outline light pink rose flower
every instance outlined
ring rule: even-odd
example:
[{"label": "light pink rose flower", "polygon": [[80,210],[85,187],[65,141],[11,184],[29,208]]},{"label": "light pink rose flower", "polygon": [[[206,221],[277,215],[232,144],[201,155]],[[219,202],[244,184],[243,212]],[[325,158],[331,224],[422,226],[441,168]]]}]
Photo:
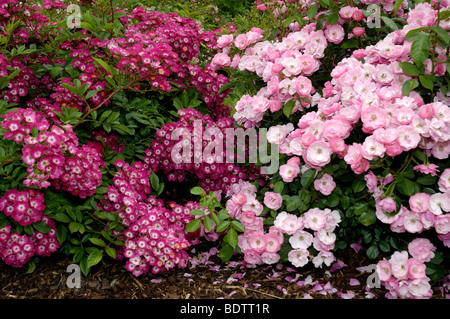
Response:
[{"label": "light pink rose flower", "polygon": [[250,236],[248,239],[248,243],[251,249],[258,253],[263,253],[261,252],[265,251],[266,247],[267,244],[264,236],[262,235],[253,235],[255,236]]},{"label": "light pink rose flower", "polygon": [[376,268],[376,270],[380,280],[385,282],[389,280],[390,280],[392,273],[391,269],[391,265],[389,261],[385,258],[384,258],[378,262]]},{"label": "light pink rose flower", "polygon": [[314,188],[326,196],[330,195],[336,187],[336,183],[334,181],[332,176],[326,173],[325,173],[322,178],[318,179],[314,181]]},{"label": "light pink rose flower", "polygon": [[414,258],[410,258],[407,263],[408,271],[408,277],[413,280],[416,279],[420,279],[426,277],[425,271],[426,267],[424,263],[419,261]]},{"label": "light pink rose flower", "polygon": [[324,33],[327,40],[335,44],[339,44],[344,39],[345,33],[345,32],[342,26],[338,24],[334,25],[328,25]]},{"label": "light pink rose flower", "polygon": [[428,277],[424,278],[411,280],[408,285],[408,290],[410,294],[416,298],[423,298],[425,299],[430,298],[433,292],[429,283],[429,278]]},{"label": "light pink rose flower", "polygon": [[313,235],[310,233],[306,231],[302,230],[298,230],[289,238],[289,242],[294,249],[306,249],[310,246],[311,246],[313,239]]},{"label": "light pink rose flower", "polygon": [[431,243],[429,239],[423,238],[416,238],[408,244],[408,251],[411,256],[417,260],[421,262],[429,262],[435,256],[434,251],[436,251],[436,247]]},{"label": "light pink rose flower", "polygon": [[304,227],[306,227],[312,229],[312,230],[317,231],[324,227],[326,223],[326,217],[323,211],[317,208],[312,208],[314,209],[309,209],[304,215]]},{"label": "light pink rose flower", "polygon": [[256,265],[261,263],[261,255],[254,250],[252,249],[246,249],[248,250],[244,250],[244,261],[250,264],[256,264]]},{"label": "light pink rose flower", "polygon": [[440,215],[436,217],[434,226],[437,233],[440,234],[446,234],[450,232],[450,214],[445,214],[447,215]]},{"label": "light pink rose flower", "polygon": [[248,38],[246,34],[241,34],[237,36],[234,43],[236,47],[240,50],[243,50],[248,46],[249,42]]},{"label": "light pink rose flower", "polygon": [[297,177],[300,171],[300,169],[298,165],[293,165],[285,164],[280,166],[279,172],[284,182],[292,182],[295,177]]},{"label": "light pink rose flower", "polygon": [[264,198],[264,204],[269,208],[274,210],[278,210],[281,206],[282,204],[282,195],[274,192],[266,192]]},{"label": "light pink rose flower", "polygon": [[403,219],[404,226],[406,231],[412,233],[419,233],[423,231],[424,227],[423,223],[421,221],[421,216],[420,214],[413,211],[408,211],[404,214]]},{"label": "light pink rose flower", "polygon": [[231,33],[230,35],[223,35],[219,37],[217,41],[217,45],[219,48],[223,48],[227,46],[233,42],[234,37]]},{"label": "light pink rose flower", "polygon": [[432,195],[425,193],[417,193],[415,194],[409,198],[410,209],[415,212],[418,213],[424,213],[429,210],[430,206],[430,196]]},{"label": "light pink rose flower", "polygon": [[323,141],[316,141],[307,148],[306,152],[306,156],[304,156],[305,161],[313,167],[321,167],[329,163],[331,159],[331,154],[332,152],[329,146],[329,144]]},{"label": "light pink rose flower", "polygon": [[447,193],[436,193],[430,196],[430,211],[435,215],[440,215],[444,213],[442,212],[450,212],[450,191],[445,192]]},{"label": "light pink rose flower", "polygon": [[296,267],[302,267],[308,263],[309,259],[309,251],[305,249],[292,249],[288,254],[288,260]]},{"label": "light pink rose flower", "polygon": [[420,141],[421,137],[420,135],[414,127],[410,125],[402,125],[404,126],[399,126],[397,130],[398,134],[397,140],[399,144],[403,151],[408,151],[417,147]]},{"label": "light pink rose flower", "polygon": [[403,252],[395,251],[391,257],[390,261],[392,273],[396,278],[400,280],[408,278],[407,277],[408,271],[407,262],[409,258],[408,257],[408,252],[406,251],[401,251]]},{"label": "light pink rose flower", "polygon": [[279,262],[280,258],[280,255],[277,253],[265,251],[261,254],[261,259],[262,263],[272,265],[270,264],[275,264]]},{"label": "light pink rose flower", "polygon": [[227,54],[223,53],[217,53],[214,57],[211,62],[211,65],[213,69],[218,69],[224,67],[229,66],[231,62],[230,58]]},{"label": "light pink rose flower", "polygon": [[274,253],[280,250],[282,242],[280,242],[280,239],[278,235],[274,233],[270,233],[270,232],[266,234],[265,233],[266,247],[266,251],[269,252]]}]

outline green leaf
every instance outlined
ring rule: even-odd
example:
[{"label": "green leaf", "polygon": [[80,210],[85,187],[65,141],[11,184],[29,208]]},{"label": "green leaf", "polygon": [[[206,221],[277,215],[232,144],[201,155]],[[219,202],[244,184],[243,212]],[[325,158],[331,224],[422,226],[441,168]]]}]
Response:
[{"label": "green leaf", "polygon": [[102,259],[103,255],[103,251],[98,249],[96,249],[91,252],[87,258],[87,267],[90,268],[95,265],[99,263]]},{"label": "green leaf", "polygon": [[313,21],[315,16],[316,16],[318,10],[317,6],[313,5],[308,8],[307,15],[311,22],[312,21]]},{"label": "green leaf", "polygon": [[417,181],[419,184],[428,186],[432,185],[436,185],[436,177],[434,177],[431,175],[427,174],[427,175],[419,177],[417,180]]},{"label": "green leaf", "polygon": [[238,235],[235,229],[234,228],[230,228],[226,235],[224,239],[231,247],[236,248],[236,247],[238,243]]},{"label": "green leaf", "polygon": [[57,238],[58,241],[61,246],[64,243],[68,236],[68,231],[66,227],[67,226],[62,225],[58,225],[56,234]]},{"label": "green leaf", "polygon": [[212,230],[214,225],[210,217],[209,216],[205,216],[203,220],[203,223],[205,228],[208,232]]},{"label": "green leaf", "polygon": [[377,221],[377,218],[375,213],[373,210],[369,210],[362,213],[359,218],[360,223],[364,225],[365,226],[369,226],[373,224]]},{"label": "green leaf", "polygon": [[416,66],[413,64],[409,62],[400,62],[399,64],[405,74],[407,75],[416,77],[419,76],[419,72]]},{"label": "green leaf", "polygon": [[195,219],[193,220],[187,224],[186,228],[186,232],[194,232],[199,228],[201,223],[201,219]]},{"label": "green leaf", "polygon": [[98,58],[94,57],[92,58],[108,72],[111,73],[111,67],[104,61]]},{"label": "green leaf", "polygon": [[410,92],[419,86],[419,82],[418,81],[413,79],[408,79],[410,80],[405,81],[402,86],[402,94],[405,96],[409,96]]},{"label": "green leaf", "polygon": [[201,187],[197,186],[198,187],[195,187],[190,190],[191,194],[196,195],[205,196],[206,194],[206,192]]},{"label": "green leaf", "polygon": [[225,262],[231,259],[232,256],[234,251],[233,247],[230,246],[230,245],[226,245],[222,247],[219,252],[219,257],[220,257],[222,262]]},{"label": "green leaf", "polygon": [[202,210],[198,209],[194,209],[190,211],[190,214],[196,216],[205,216],[205,212]]},{"label": "green leaf", "polygon": [[450,38],[448,33],[449,32],[437,26],[431,26],[431,28],[445,43],[445,44],[449,45],[450,43]]},{"label": "green leaf", "polygon": [[365,180],[360,179],[356,179],[352,184],[352,189],[355,194],[361,192],[365,189],[366,185],[366,184]]},{"label": "green leaf", "polygon": [[355,215],[361,215],[362,213],[367,211],[369,207],[369,204],[366,202],[356,202],[353,207],[354,207],[354,211],[353,211]]},{"label": "green leaf", "polygon": [[431,40],[429,36],[425,34],[421,36],[420,36],[415,40],[414,41],[411,47],[411,57],[417,66],[418,65],[422,65],[425,60],[427,60],[431,46]]},{"label": "green leaf", "polygon": [[376,259],[379,253],[378,247],[375,245],[373,245],[368,248],[366,253],[370,260],[371,259]]},{"label": "green leaf", "polygon": [[284,188],[284,182],[282,181],[277,181],[274,185],[273,191],[276,193],[281,194]]},{"label": "green leaf", "polygon": [[65,213],[59,212],[58,213],[51,215],[52,219],[53,219],[60,222],[67,223],[71,222],[71,220]]},{"label": "green leaf", "polygon": [[301,185],[305,188],[309,187],[313,182],[315,178],[316,172],[316,170],[312,168],[310,168],[302,174],[301,179]]},{"label": "green leaf", "polygon": [[226,228],[227,230],[230,224],[230,221],[229,220],[225,220],[223,221],[217,226],[216,231],[217,232],[221,232],[226,230]]},{"label": "green leaf", "polygon": [[283,114],[287,117],[289,118],[295,105],[295,101],[296,100],[292,99],[285,103],[285,104],[283,108]]},{"label": "green leaf", "polygon": [[116,258],[116,250],[114,248],[110,247],[106,247],[105,250],[108,255],[114,259]]},{"label": "green leaf", "polygon": [[233,220],[232,223],[233,228],[240,232],[244,232],[244,227],[241,222],[237,220]]},{"label": "green leaf", "polygon": [[398,27],[394,21],[386,16],[381,16],[381,18],[386,25],[391,29],[394,31],[398,30]]},{"label": "green leaf", "polygon": [[403,0],[396,0],[395,4],[394,5],[394,11],[393,16],[397,16],[397,14],[398,10],[403,2]]},{"label": "green leaf", "polygon": [[105,242],[101,239],[97,238],[89,238],[90,241],[94,244],[102,247],[106,247],[106,246]]},{"label": "green leaf", "polygon": [[424,87],[430,90],[433,90],[434,83],[433,81],[433,77],[425,75],[420,75],[419,78],[419,80],[423,87]]},{"label": "green leaf", "polygon": [[327,12],[323,15],[325,15],[325,20],[326,20],[328,24],[333,25],[337,24],[339,19],[339,17],[337,13],[335,12]]},{"label": "green leaf", "polygon": [[51,230],[48,224],[44,222],[36,222],[38,223],[33,223],[33,228],[42,233],[47,233]]}]

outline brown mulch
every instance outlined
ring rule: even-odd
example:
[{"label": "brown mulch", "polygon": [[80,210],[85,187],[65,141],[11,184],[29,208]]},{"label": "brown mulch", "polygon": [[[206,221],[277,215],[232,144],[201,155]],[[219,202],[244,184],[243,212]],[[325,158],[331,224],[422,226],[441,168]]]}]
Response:
[{"label": "brown mulch", "polygon": [[[136,277],[126,270],[123,261],[111,261],[94,267],[87,277],[82,276],[81,288],[68,288],[66,282],[70,273],[66,272],[67,266],[73,262],[65,255],[54,255],[40,260],[34,272],[25,275],[25,269],[12,268],[3,263],[0,264],[0,299],[148,299],[215,299],[219,298],[230,299],[297,299],[311,296],[315,299],[341,299],[340,292],[345,293],[353,292],[355,299],[366,298],[366,281],[370,273],[359,272],[356,268],[373,263],[362,252],[357,254],[351,249],[336,252],[337,259],[341,260],[348,266],[332,272],[322,269],[317,269],[310,263],[304,267],[295,271],[287,265],[269,266],[261,266],[254,268],[242,267],[241,263],[221,264],[217,256],[210,257],[211,264],[203,264],[192,268],[188,267],[165,272],[155,275],[149,273]],[[302,286],[297,284],[309,276],[318,283],[325,284],[329,282],[334,289],[325,294],[324,291],[311,291],[314,285],[310,284]],[[374,298],[383,299],[387,290],[374,288],[370,290]],[[433,287],[434,291],[433,298],[445,298],[437,287]],[[356,278],[361,285],[350,285],[350,278]],[[240,256],[235,256],[234,260],[239,262]],[[197,250],[197,256],[202,250]]]}]

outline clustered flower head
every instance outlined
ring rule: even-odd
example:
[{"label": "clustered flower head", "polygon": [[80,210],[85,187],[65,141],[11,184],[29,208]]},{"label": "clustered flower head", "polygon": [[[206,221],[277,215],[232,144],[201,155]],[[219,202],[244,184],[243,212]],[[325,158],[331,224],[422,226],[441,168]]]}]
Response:
[{"label": "clustered flower head", "polygon": [[35,186],[42,188],[48,187],[53,183],[56,188],[60,188],[82,198],[93,195],[101,182],[101,176],[100,167],[103,163],[97,151],[87,145],[79,146],[77,136],[72,130],[72,126],[68,124],[63,126],[50,125],[41,112],[29,108],[25,109],[18,109],[3,115],[2,128],[6,130],[4,139],[12,139],[17,143],[24,143],[22,150],[22,159],[28,166],[27,170],[28,174],[23,184],[28,187]]},{"label": "clustered flower head", "polygon": [[390,225],[390,229],[394,232],[400,233],[404,232],[413,233],[421,233],[426,230],[434,228],[438,237],[446,247],[450,247],[450,168],[448,168],[441,174],[438,185],[440,191],[433,194],[421,192],[412,195],[409,199],[409,208],[402,204],[399,208],[391,197],[381,197],[382,191],[375,175],[371,172],[365,176],[368,182],[369,190],[374,196],[376,204],[376,215],[378,219],[385,223]]},{"label": "clustered flower head", "polygon": [[184,268],[189,261],[189,257],[186,251],[192,244],[198,242],[198,236],[190,234],[188,236],[185,231],[185,227],[194,217],[189,213],[193,209],[202,209],[197,202],[188,202],[183,206],[173,202],[169,203],[169,208],[164,207],[162,201],[150,195],[145,204],[147,209],[124,233],[125,241],[125,246],[123,254],[128,260],[125,267],[136,276],[146,273],[150,270],[154,274],[177,267]]},{"label": "clustered flower head", "polygon": [[[215,121],[208,115],[202,115],[199,111],[191,109],[185,109],[178,112],[180,119],[178,122],[174,122],[163,125],[157,132],[156,138],[154,139],[150,148],[146,150],[144,161],[145,166],[155,172],[160,171],[164,172],[170,181],[184,181],[186,174],[193,174],[199,178],[199,185],[206,191],[221,191],[226,193],[232,184],[244,179],[253,180],[259,175],[258,171],[254,165],[239,166],[233,163],[228,163],[225,159],[224,146],[221,153],[216,155],[214,149],[207,155],[205,149],[210,142],[203,137],[203,133],[210,129],[214,128],[217,133],[213,140],[217,138],[218,142],[225,144],[225,132],[226,128],[233,128],[233,123],[231,118],[221,118]],[[174,147],[187,141],[189,149],[187,153],[180,149],[178,154],[173,154]],[[201,145],[201,150],[196,149],[196,145]],[[175,132],[180,134],[176,137],[172,137]],[[188,138],[183,138],[186,134]]]},{"label": "clustered flower head", "polygon": [[[237,68],[242,71],[255,72],[267,85],[260,89],[255,96],[245,95],[237,102],[234,118],[239,124],[243,124],[247,127],[258,125],[267,111],[275,112],[281,109],[281,103],[285,103],[298,97],[303,99],[301,103],[296,100],[292,113],[310,105],[307,101],[315,91],[310,80],[307,78],[320,68],[320,59],[324,56],[324,52],[328,42],[322,30],[316,31],[312,24],[303,27],[301,31],[290,33],[280,41],[261,41],[263,32],[260,28],[254,28],[248,32],[237,36],[225,35],[218,39],[218,43],[223,43],[223,52],[217,54],[213,61],[223,61],[216,63],[216,68],[228,66],[232,68]],[[240,51],[245,50],[243,55],[235,54],[230,63],[225,57],[235,47]]]},{"label": "clustered flower head", "polygon": [[[328,267],[335,259],[333,253],[336,237],[334,231],[341,220],[339,212],[335,210],[314,208],[310,209],[301,216],[297,216],[284,211],[277,214],[273,225],[265,232],[262,215],[264,207],[256,198],[256,187],[250,183],[243,181],[234,185],[228,194],[230,198],[227,202],[226,208],[231,217],[238,219],[244,227],[244,233],[238,236],[238,244],[244,255],[244,259],[249,265],[266,264],[273,264],[278,262],[280,258],[278,252],[285,241],[285,235],[289,236],[288,241],[292,248],[288,254],[288,259],[295,267],[301,267],[307,264],[311,259],[316,267],[321,267],[325,263]],[[273,192],[265,192],[264,203],[269,209],[278,210],[282,204],[281,195]],[[309,255],[314,251],[318,252],[316,256]]]},{"label": "clustered flower head", "polygon": [[116,211],[122,220],[122,224],[129,226],[139,218],[143,214],[147,212],[147,206],[144,202],[151,190],[149,179],[150,173],[141,162],[134,162],[133,165],[126,163],[122,160],[118,160],[113,164],[119,168],[113,179],[113,185],[108,185],[108,192],[105,196],[105,199],[99,203],[98,207],[107,212]]},{"label": "clustered flower head", "polygon": [[42,213],[45,209],[44,200],[44,194],[34,189],[25,189],[23,192],[13,189],[7,191],[4,196],[0,198],[0,211],[4,211],[5,215],[11,217],[23,227],[32,223],[40,221],[43,216]]},{"label": "clustered flower head", "polygon": [[[240,221],[244,227],[244,233],[239,235],[238,240],[238,245],[244,254],[244,260],[248,265],[267,264],[273,264],[278,262],[280,258],[278,253],[284,240],[281,231],[276,227],[271,227],[268,232],[265,232],[263,222],[261,215],[264,207],[256,198],[256,187],[251,183],[244,181],[240,181],[239,183],[235,183],[227,194],[231,198],[227,201],[226,208],[230,216]],[[281,198],[271,193],[266,193],[265,202],[271,207],[275,208],[281,205]]]},{"label": "clustered flower head", "polygon": [[430,278],[426,276],[426,267],[425,262],[429,262],[435,255],[434,252],[436,248],[427,238],[417,238],[408,244],[408,251],[398,251],[394,252],[388,261],[385,257],[377,263],[376,271],[382,284],[390,291],[386,294],[388,298],[413,299],[419,299],[430,298],[433,293],[429,282]]},{"label": "clustered flower head", "polygon": [[137,74],[142,78],[148,80],[152,87],[164,91],[172,91],[171,81],[184,88],[194,88],[199,92],[214,118],[229,116],[231,109],[222,103],[228,91],[219,93],[219,89],[229,81],[225,76],[217,73],[208,65],[203,69],[195,63],[198,59],[201,46],[205,45],[210,51],[216,49],[216,31],[205,31],[192,19],[182,17],[175,13],[164,14],[158,11],[148,11],[141,7],[137,7],[127,16],[120,19],[128,27],[124,37],[119,37],[104,41],[100,46],[107,48],[119,61],[117,66],[122,73],[133,75]]},{"label": "clustered flower head", "polygon": [[56,226],[54,221],[47,216],[42,215],[39,221],[48,225],[50,229],[49,233],[44,233],[34,230],[31,236],[26,234],[22,235],[18,232],[11,231],[11,225],[7,225],[0,229],[0,256],[5,263],[13,267],[21,267],[29,261],[34,255],[43,256],[48,256],[50,255],[59,249],[59,243],[56,237]]}]

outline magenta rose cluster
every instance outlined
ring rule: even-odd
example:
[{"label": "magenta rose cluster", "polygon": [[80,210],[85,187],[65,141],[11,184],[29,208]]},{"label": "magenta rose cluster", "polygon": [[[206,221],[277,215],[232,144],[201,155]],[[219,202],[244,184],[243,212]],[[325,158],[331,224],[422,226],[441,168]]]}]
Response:
[{"label": "magenta rose cluster", "polygon": [[0,198],[0,210],[4,212],[6,216],[13,218],[18,223],[23,226],[29,225],[29,224],[40,221],[43,216],[42,212],[45,210],[44,199],[44,194],[32,189],[27,189],[21,192],[16,190],[8,190],[3,197]]},{"label": "magenta rose cluster", "polygon": [[416,238],[408,244],[408,251],[395,251],[388,261],[385,257],[377,263],[376,271],[382,284],[389,292],[386,294],[387,298],[394,299],[400,298],[403,299],[426,299],[430,298],[433,292],[430,283],[430,279],[426,274],[426,267],[425,263],[430,261],[435,255],[436,248],[427,238]]},{"label": "magenta rose cluster", "polygon": [[45,233],[32,229],[32,235],[24,234],[22,235],[18,232],[11,231],[11,226],[7,225],[0,229],[0,256],[5,263],[13,267],[21,267],[29,261],[34,255],[43,256],[49,256],[58,250],[60,246],[56,236],[56,226],[54,221],[47,216],[42,215],[40,219],[40,223],[45,223],[51,229]]},{"label": "magenta rose cluster", "polygon": [[153,274],[172,269],[176,267],[184,268],[190,260],[186,250],[194,243],[198,243],[198,238],[193,234],[187,235],[185,231],[187,223],[193,219],[193,216],[189,214],[192,209],[204,209],[195,202],[188,202],[184,206],[171,202],[169,205],[170,209],[164,207],[164,203],[160,200],[150,195],[143,205],[146,206],[146,210],[142,210],[140,215],[136,221],[132,223],[128,229],[124,232],[125,244],[123,253],[124,257],[128,259],[126,263],[126,268],[136,276],[146,273],[150,270]]},{"label": "magenta rose cluster", "polygon": [[[259,176],[258,169],[252,164],[244,166],[225,162],[225,151],[220,154],[215,154],[213,150],[209,155],[205,150],[210,141],[202,139],[203,132],[213,128],[223,137],[220,139],[224,145],[226,128],[233,128],[233,123],[232,119],[223,117],[215,121],[208,115],[202,115],[199,111],[191,109],[185,109],[178,111],[181,120],[163,125],[157,132],[156,137],[153,141],[150,148],[146,150],[146,155],[144,159],[144,165],[154,172],[161,171],[166,174],[169,181],[183,181],[188,173],[194,175],[199,179],[199,185],[206,191],[219,191],[226,193],[233,184],[245,179],[250,181],[254,180]],[[179,143],[188,143],[182,147],[188,147],[188,151],[185,155],[183,148],[178,148],[178,153],[173,151],[176,145],[182,145]],[[188,135],[188,139],[182,136]],[[179,135],[174,133],[179,131]]]},{"label": "magenta rose cluster", "polygon": [[188,261],[187,248],[198,241],[200,233],[185,233],[186,225],[195,217],[189,213],[193,209],[204,209],[195,202],[188,202],[184,206],[171,201],[167,209],[163,201],[153,196],[149,196],[151,189],[149,179],[150,173],[142,162],[135,162],[131,165],[121,160],[116,160],[115,165],[118,169],[113,179],[113,185],[108,186],[108,192],[105,197],[98,205],[101,211],[110,212],[117,212],[122,224],[127,229],[122,232],[116,232],[116,235],[122,237],[124,242],[124,247],[117,247],[120,256],[127,258],[126,268],[136,276],[146,273],[151,270],[152,274],[177,267],[185,267]]},{"label": "magenta rose cluster", "polygon": [[72,126],[68,124],[62,126],[50,125],[43,114],[30,108],[8,112],[3,117],[1,126],[5,131],[4,138],[13,140],[18,144],[23,142],[22,159],[28,166],[27,170],[28,174],[24,182],[26,187],[35,186],[42,188],[46,188],[52,185],[58,189],[60,188],[82,198],[93,195],[100,184],[102,175],[99,168],[104,164],[96,150],[86,145],[79,146],[77,136],[72,130]]}]

